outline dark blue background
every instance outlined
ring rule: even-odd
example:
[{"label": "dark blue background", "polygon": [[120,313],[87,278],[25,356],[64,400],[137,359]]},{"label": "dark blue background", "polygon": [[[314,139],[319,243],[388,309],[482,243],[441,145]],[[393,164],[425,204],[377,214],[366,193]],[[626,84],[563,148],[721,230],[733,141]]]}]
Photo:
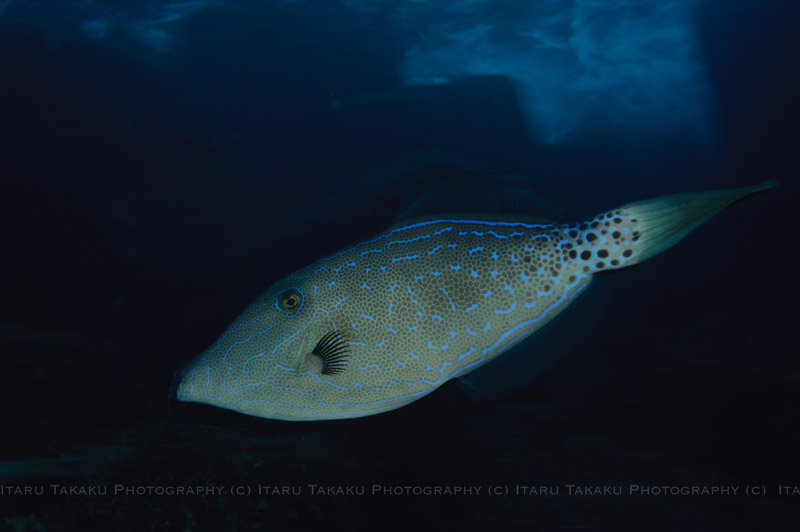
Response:
[{"label": "dark blue background", "polygon": [[[183,529],[192,517],[217,530],[305,518],[325,527],[334,518],[354,526],[414,509],[429,518],[443,509],[454,524],[485,522],[598,530],[622,519],[653,531],[692,523],[705,530],[793,529],[791,517],[799,499],[774,495],[778,482],[800,484],[798,419],[797,274],[798,63],[798,5],[793,1],[745,2],[706,0],[697,19],[714,98],[716,140],[712,155],[696,147],[679,132],[607,132],[553,145],[531,138],[512,82],[496,75],[431,87],[406,87],[395,77],[402,50],[379,25],[351,25],[342,11],[309,18],[299,7],[265,7],[257,19],[230,10],[197,15],[185,21],[187,33],[202,35],[179,63],[140,56],[123,40],[106,47],[82,36],[0,17],[0,420],[0,481],[6,484],[110,482],[180,484],[245,481],[272,485],[425,484],[764,484],[774,493],[766,498],[508,498],[314,498],[219,500],[182,498],[72,499],[0,498],[6,516],[30,515],[59,531],[93,528],[99,515],[111,529],[138,530],[148,522],[166,520]],[[775,176],[782,187],[733,207],[666,254],[638,267],[606,276],[613,296],[597,330],[542,378],[500,401],[477,402],[450,385],[400,411],[358,420],[296,424],[256,419],[208,407],[167,402],[171,373],[204,349],[263,288],[321,256],[384,229],[407,198],[437,180],[461,181],[483,176],[527,176],[524,184],[561,200],[568,220],[651,195],[750,184]]]}]

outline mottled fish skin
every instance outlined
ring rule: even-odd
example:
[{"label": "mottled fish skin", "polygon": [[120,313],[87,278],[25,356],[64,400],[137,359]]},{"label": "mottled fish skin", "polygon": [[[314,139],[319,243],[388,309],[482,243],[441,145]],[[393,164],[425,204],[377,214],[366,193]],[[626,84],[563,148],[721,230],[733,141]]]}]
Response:
[{"label": "mottled fish skin", "polygon": [[[177,394],[180,400],[207,403],[260,417],[297,420],[360,417],[398,408],[426,395],[451,378],[461,376],[487,362],[548,322],[588,285],[595,271],[621,267],[636,259],[637,224],[631,216],[617,210],[581,224],[553,225],[473,219],[429,220],[396,227],[371,240],[324,259],[284,279],[262,294],[229,328],[215,344],[186,368]],[[350,346],[347,370],[331,377],[307,372],[304,355],[311,352],[319,338],[333,329],[341,332]],[[278,295],[292,287],[304,297],[301,308],[288,314],[275,303]]]},{"label": "mottled fish skin", "polygon": [[[316,262],[275,284],[255,301],[207,351],[188,364],[178,375],[177,400],[213,405],[260,417],[290,420],[318,420],[360,417],[396,409],[427,395],[448,380],[463,375],[485,364],[547,323],[588,286],[596,272],[633,265],[667,249],[721,209],[749,195],[777,186],[776,180],[750,187],[674,195],[627,204],[583,223],[546,225],[523,221],[448,218],[417,221],[392,228],[370,240]],[[324,371],[317,343],[338,335],[347,343],[348,355],[333,371]]]}]

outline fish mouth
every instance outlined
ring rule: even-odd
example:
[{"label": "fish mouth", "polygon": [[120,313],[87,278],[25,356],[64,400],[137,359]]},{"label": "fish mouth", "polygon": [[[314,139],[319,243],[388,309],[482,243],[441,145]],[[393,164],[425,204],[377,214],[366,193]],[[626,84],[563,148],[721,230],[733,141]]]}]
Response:
[{"label": "fish mouth", "polygon": [[181,368],[173,373],[173,377],[172,382],[170,388],[168,392],[167,399],[171,401],[178,401],[177,394],[178,390],[183,381],[184,368]]}]

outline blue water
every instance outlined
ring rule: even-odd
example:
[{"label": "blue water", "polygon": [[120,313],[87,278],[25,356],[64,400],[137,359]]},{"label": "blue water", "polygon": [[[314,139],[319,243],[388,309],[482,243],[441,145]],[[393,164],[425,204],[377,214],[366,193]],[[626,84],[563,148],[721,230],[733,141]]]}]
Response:
[{"label": "blue water", "polygon": [[[301,495],[206,496],[10,494],[0,490],[0,525],[58,530],[136,530],[169,520],[168,529],[248,530],[254,524],[334,526],[358,526],[419,512],[424,519],[442,513],[454,524],[525,525],[536,530],[619,530],[623,521],[638,529],[792,530],[800,496],[778,493],[778,485],[799,485],[797,393],[800,371],[794,340],[797,290],[794,250],[800,112],[798,75],[800,6],[793,0],[494,0],[188,1],[0,0],[0,362],[0,486],[95,485],[265,485],[301,488]],[[734,206],[661,257],[604,277],[611,295],[595,330],[543,376],[505,398],[480,401],[449,385],[404,409],[361,420],[296,424],[254,419],[221,410],[166,401],[172,372],[207,347],[258,293],[285,275],[386,228],[420,191],[433,184],[493,183],[527,188],[547,202],[546,215],[574,221],[629,201],[668,193],[753,184],[774,176],[781,188]],[[740,486],[737,496],[569,495],[567,485]],[[484,486],[479,495],[369,495],[372,486]],[[365,486],[367,494],[315,495],[308,485]],[[513,486],[561,486],[557,496],[521,496]],[[488,486],[511,486],[512,494],[499,500],[487,495]],[[741,495],[747,485],[765,485],[765,498]]]}]

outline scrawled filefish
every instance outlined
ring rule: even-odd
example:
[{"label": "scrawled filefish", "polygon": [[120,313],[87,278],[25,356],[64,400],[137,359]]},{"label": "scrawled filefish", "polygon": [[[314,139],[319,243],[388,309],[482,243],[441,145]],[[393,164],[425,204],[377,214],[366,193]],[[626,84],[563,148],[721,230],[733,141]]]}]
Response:
[{"label": "scrawled filefish", "polygon": [[175,396],[181,401],[204,403],[260,417],[288,420],[320,420],[361,417],[396,409],[425,396],[450,379],[461,377],[492,360],[539,329],[580,295],[598,272],[631,266],[662,252],[725,207],[746,196],[778,185],[774,180],[752,187],[673,195],[624,205],[580,223],[550,224],[471,217],[445,217],[402,223],[371,239],[323,259],[274,284],[248,307],[212,346],[176,374]]}]

